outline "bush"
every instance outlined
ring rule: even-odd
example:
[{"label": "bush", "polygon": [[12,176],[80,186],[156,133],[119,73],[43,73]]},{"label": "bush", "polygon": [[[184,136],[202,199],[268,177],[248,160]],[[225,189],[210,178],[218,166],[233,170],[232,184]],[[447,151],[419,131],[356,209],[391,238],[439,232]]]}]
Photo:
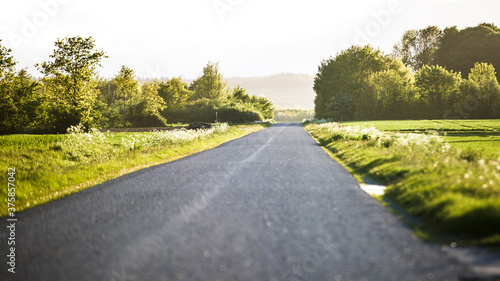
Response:
[{"label": "bush", "polygon": [[149,112],[147,109],[147,103],[148,102],[144,101],[137,104],[131,106],[129,111],[125,114],[124,118],[126,123],[130,123],[132,127],[161,127],[166,126],[166,120],[160,114],[153,112]]},{"label": "bush", "polygon": [[201,99],[190,103],[183,108],[169,109],[163,111],[162,115],[172,123],[190,123],[194,121],[198,121],[212,123],[216,121],[216,114],[217,116],[217,121],[221,122],[242,123],[252,121],[263,121],[264,119],[261,113],[253,109],[248,108],[241,104],[237,103],[232,103],[225,100],[215,100]]}]

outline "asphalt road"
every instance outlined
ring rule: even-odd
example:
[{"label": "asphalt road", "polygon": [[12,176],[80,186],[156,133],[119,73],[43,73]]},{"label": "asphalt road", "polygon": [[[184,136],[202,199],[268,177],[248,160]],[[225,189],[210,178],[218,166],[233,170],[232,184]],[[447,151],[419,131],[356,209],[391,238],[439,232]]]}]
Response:
[{"label": "asphalt road", "polygon": [[[353,177],[345,169],[326,154],[299,124],[277,124],[272,127],[195,155],[127,175],[54,202],[19,213],[16,231],[16,274],[7,273],[6,254],[1,254],[2,270],[0,280],[252,280],[319,280],[324,281],[381,280],[385,281],[436,280],[459,280],[468,274],[466,268],[447,256],[440,246],[431,245],[417,238],[398,218],[361,190]],[[2,239],[2,253],[6,252],[6,240]]]}]

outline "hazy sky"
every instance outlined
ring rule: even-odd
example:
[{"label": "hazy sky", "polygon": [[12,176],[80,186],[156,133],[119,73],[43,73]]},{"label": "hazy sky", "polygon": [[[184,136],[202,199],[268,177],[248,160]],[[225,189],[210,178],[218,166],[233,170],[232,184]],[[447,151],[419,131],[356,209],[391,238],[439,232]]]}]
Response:
[{"label": "hazy sky", "polygon": [[123,64],[131,68],[141,77],[180,76],[187,78],[197,78],[208,61],[220,62],[220,68],[224,76],[259,76],[287,72],[316,74],[319,63],[350,45],[370,43],[388,53],[406,30],[435,25],[441,28],[456,25],[460,28],[477,25],[483,21],[500,25],[500,0],[356,0],[348,1],[306,0],[143,0],[139,1],[123,0],[118,1],[98,0],[29,0],[13,1],[1,0],[0,21],[0,32],[1,44],[12,49],[19,68],[27,67],[32,75],[40,74],[32,65],[48,60],[54,48],[54,40],[68,36],[94,37],[99,49],[106,51],[109,58],[104,60],[101,75],[109,77],[114,76]]}]

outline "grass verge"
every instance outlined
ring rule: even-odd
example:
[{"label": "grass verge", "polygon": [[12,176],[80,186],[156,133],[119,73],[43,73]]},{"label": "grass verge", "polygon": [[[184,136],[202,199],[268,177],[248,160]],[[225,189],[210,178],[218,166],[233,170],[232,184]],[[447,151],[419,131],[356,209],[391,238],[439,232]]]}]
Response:
[{"label": "grass verge", "polygon": [[348,126],[335,123],[325,123],[323,124],[308,124],[304,127],[326,148],[330,151],[354,173],[363,178],[370,178],[388,186],[386,192],[382,199],[388,199],[402,207],[405,212],[419,219],[419,225],[415,225],[417,233],[424,237],[443,242],[458,242],[459,244],[500,245],[500,172],[500,164],[498,159],[479,159],[452,147],[436,135],[379,131],[373,127]]},{"label": "grass verge", "polygon": [[[213,148],[223,143],[265,128],[268,124],[262,124],[229,126],[225,124],[217,125],[211,129],[194,131],[184,130],[131,133],[104,133],[97,131],[84,133],[81,127],[73,127],[67,135],[12,135],[0,136],[0,174],[0,181],[7,184],[9,168],[15,168],[16,172],[14,176],[16,188],[15,197],[15,212],[51,201],[134,171],[175,160],[201,151]],[[6,203],[8,194],[4,187],[0,192],[0,200]],[[7,204],[3,204],[4,208],[0,209],[0,217],[8,214]]]}]

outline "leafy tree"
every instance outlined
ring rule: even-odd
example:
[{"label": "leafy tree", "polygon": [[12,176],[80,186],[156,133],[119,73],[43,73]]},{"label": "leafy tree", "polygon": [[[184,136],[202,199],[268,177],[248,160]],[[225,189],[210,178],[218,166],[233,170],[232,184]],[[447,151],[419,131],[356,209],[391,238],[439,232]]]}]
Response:
[{"label": "leafy tree", "polygon": [[48,127],[51,127],[60,132],[64,132],[68,126],[82,123],[86,128],[98,127],[100,124],[100,114],[95,110],[98,94],[97,68],[101,65],[101,60],[106,57],[105,52],[95,49],[95,40],[91,37],[87,38],[77,37],[69,37],[55,42],[56,49],[50,57],[54,60],[35,65],[44,75],[42,80],[45,88],[45,96],[47,109],[50,111],[45,122]]},{"label": "leafy tree", "polygon": [[397,58],[401,59],[406,64],[415,69],[419,69],[425,65],[431,65],[433,62],[435,53],[439,47],[443,33],[437,26],[430,26],[426,28],[418,30],[410,30],[406,31],[399,42],[394,46],[392,55]]},{"label": "leafy tree", "polygon": [[189,123],[194,121],[211,122],[215,122],[216,112],[218,117],[218,122],[229,122],[240,123],[258,120],[263,120],[264,118],[261,113],[254,109],[247,107],[240,103],[232,102],[226,99],[198,99],[198,100],[190,102],[183,108],[168,109],[164,112],[165,116],[170,122],[175,123],[179,122],[184,123]]},{"label": "leafy tree", "polygon": [[381,118],[382,114],[378,98],[378,95],[375,83],[372,82],[373,74],[366,79],[366,83],[363,83],[360,92],[358,100],[356,104],[356,114],[354,118],[358,120],[377,120]]},{"label": "leafy tree", "polygon": [[104,83],[104,87],[107,88],[104,99],[108,102],[108,108],[106,115],[108,122],[108,126],[115,127],[153,127],[164,126],[166,121],[159,113],[166,107],[165,102],[159,94],[160,84],[158,80],[154,80],[150,82],[145,83],[141,86],[133,70],[123,65],[120,70],[110,83]]},{"label": "leafy tree", "polygon": [[10,54],[11,50],[0,45],[0,133],[14,133],[33,129],[36,125],[39,118],[39,108],[41,101],[39,95],[39,83],[30,76],[24,68],[15,74],[15,68],[16,62]]},{"label": "leafy tree", "polygon": [[8,74],[12,74],[14,72],[14,68],[17,62],[14,59],[10,54],[13,51],[1,45],[1,38],[0,40],[0,80],[3,80]]},{"label": "leafy tree", "polygon": [[391,69],[374,73],[370,79],[371,84],[377,100],[377,106],[379,113],[378,118],[387,119],[405,119],[414,117],[412,105],[415,100],[414,76],[411,68],[401,65],[401,68],[397,70]]},{"label": "leafy tree", "polygon": [[129,106],[136,103],[140,99],[141,93],[141,88],[135,74],[135,71],[123,65],[119,72],[115,77],[112,82],[116,90],[114,100],[117,101],[121,101],[125,104]]},{"label": "leafy tree", "polygon": [[209,63],[203,68],[203,75],[193,81],[188,90],[192,90],[194,93],[192,99],[195,100],[204,98],[211,99],[217,99],[222,97],[226,95],[227,91],[227,83],[223,79],[223,75],[219,72],[219,68],[218,63]]},{"label": "leafy tree", "polygon": [[[435,59],[434,63],[455,71],[460,72],[463,78],[468,78],[469,71],[473,68],[476,62],[491,63],[496,69],[500,68],[500,42],[500,29],[492,24],[482,23],[475,27],[470,27],[459,31],[456,27],[451,27],[444,30],[444,34],[439,48],[435,54]],[[500,80],[500,74],[496,73],[497,80]]]},{"label": "leafy tree", "polygon": [[353,95],[340,92],[330,98],[330,102],[327,104],[327,108],[329,109],[331,113],[328,117],[336,120],[341,121],[354,119],[354,110],[355,106],[354,99]]},{"label": "leafy tree", "polygon": [[[16,109],[11,95],[10,95],[12,84],[13,75],[14,69],[16,62],[11,55],[11,49],[8,49],[0,44],[0,133],[11,132],[15,126],[15,121],[12,117],[16,114]],[[1,38],[0,41],[1,44]]]},{"label": "leafy tree", "polygon": [[471,69],[468,80],[464,81],[460,86],[460,97],[459,104],[468,101],[477,103],[470,109],[466,117],[473,118],[496,118],[500,117],[500,114],[497,109],[500,102],[500,86],[496,77],[495,69],[492,64],[482,63],[476,63],[473,69]]},{"label": "leafy tree", "polygon": [[25,130],[29,128],[34,129],[38,124],[39,116],[44,113],[39,112],[40,106],[42,102],[39,91],[40,91],[40,84],[30,76],[26,70],[23,69],[17,73],[13,80],[13,86],[11,90],[11,95],[16,108],[16,113],[13,117],[16,125],[16,131]]},{"label": "leafy tree", "polygon": [[252,107],[259,111],[265,119],[273,119],[274,117],[274,105],[272,101],[265,97],[257,96],[253,95],[250,99],[251,108]]},{"label": "leafy tree", "polygon": [[108,106],[105,115],[107,119],[107,123],[106,126],[113,127],[128,127],[132,126],[130,119],[134,116],[141,113],[137,113],[138,109],[134,110],[137,112],[132,113],[132,107],[140,102],[141,92],[141,88],[134,71],[126,66],[122,66],[122,67],[113,79],[105,85],[106,89],[103,93],[103,100],[105,100]]},{"label": "leafy tree", "polygon": [[233,93],[231,97],[230,95],[230,99],[239,101],[240,102],[245,103],[249,103],[251,99],[251,98],[246,92],[246,90],[238,85],[238,86],[233,89]]},{"label": "leafy tree", "polygon": [[160,88],[160,82],[155,79],[155,80],[145,83],[141,86],[142,92],[141,99],[146,102],[146,111],[151,115],[159,115],[160,112],[166,108],[166,104],[162,97],[160,96],[158,92]]},{"label": "leafy tree", "polygon": [[180,77],[176,78],[173,78],[160,84],[160,89],[159,87],[158,93],[163,99],[166,103],[169,108],[183,108],[187,103],[193,94],[193,92],[188,89],[188,85],[182,81]]},{"label": "leafy tree", "polygon": [[423,103],[423,107],[421,110],[426,118],[431,118],[438,119],[443,118],[445,113],[454,103],[454,98],[457,93],[460,80],[460,74],[448,71],[444,68],[440,66],[429,66],[425,65],[415,73],[415,84],[418,90],[419,98]]},{"label": "leafy tree", "polygon": [[264,97],[260,97],[255,95],[251,96],[246,93],[246,90],[238,85],[238,86],[233,89],[232,95],[228,96],[229,100],[239,103],[255,110],[259,111],[265,119],[273,119],[274,115],[274,105],[272,101]]},{"label": "leafy tree", "polygon": [[100,79],[98,83],[98,88],[100,93],[99,98],[102,102],[109,106],[110,105],[117,99],[116,93],[117,91],[116,85],[114,84],[112,79]]},{"label": "leafy tree", "polygon": [[[395,59],[383,54],[380,50],[376,50],[369,46],[354,46],[341,52],[335,57],[321,62],[316,76],[314,82],[314,89],[316,93],[315,102],[315,110],[317,118],[338,118],[338,116],[344,116],[345,118],[352,119],[359,115],[358,105],[364,103],[362,92],[368,78],[371,74],[379,71],[399,67]],[[341,113],[335,113],[334,110],[340,110],[338,105],[348,103],[352,100],[352,106],[348,106],[353,113],[346,114],[345,110]],[[336,99],[337,94],[342,96]],[[345,97],[349,95],[353,98]]]}]

